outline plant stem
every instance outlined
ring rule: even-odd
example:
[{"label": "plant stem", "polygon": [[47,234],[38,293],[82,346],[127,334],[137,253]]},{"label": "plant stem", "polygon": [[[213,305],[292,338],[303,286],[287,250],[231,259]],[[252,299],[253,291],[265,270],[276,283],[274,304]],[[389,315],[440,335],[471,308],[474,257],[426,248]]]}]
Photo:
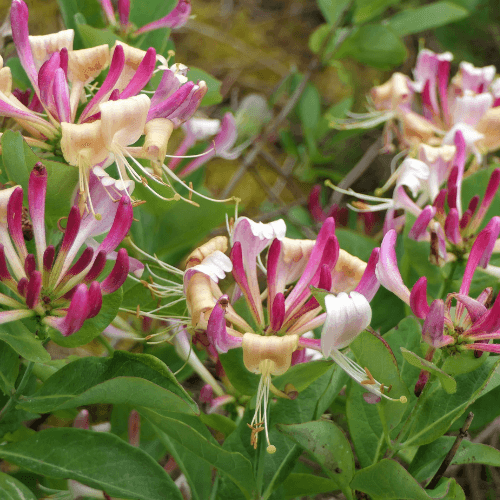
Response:
[{"label": "plant stem", "polygon": [[473,419],[474,414],[470,411],[463,426],[460,430],[458,435],[452,447],[444,459],[435,475],[434,476],[426,487],[426,489],[434,489],[450,464],[454,457],[458,449],[463,438],[467,436],[467,431]]},{"label": "plant stem", "polygon": [[444,280],[442,284],[437,298],[439,299],[443,299],[448,292],[448,291],[453,280],[454,273],[458,264],[458,260],[456,260],[452,262],[451,263],[450,271],[446,279]]},{"label": "plant stem", "polygon": [[109,341],[101,334],[95,339],[103,345],[108,352],[109,355],[112,356],[115,350],[111,345]]},{"label": "plant stem", "polygon": [[393,445],[393,448],[388,457],[390,458],[401,449],[400,443],[405,437],[409,427],[413,422],[415,416],[418,412],[420,406],[424,400],[432,385],[432,375],[425,385],[423,390],[413,408],[408,416]]},{"label": "plant stem", "polygon": [[32,373],[35,363],[32,361],[30,361],[27,366],[22,378],[17,388],[0,412],[0,420],[5,416],[18,401],[19,398],[22,394]]}]

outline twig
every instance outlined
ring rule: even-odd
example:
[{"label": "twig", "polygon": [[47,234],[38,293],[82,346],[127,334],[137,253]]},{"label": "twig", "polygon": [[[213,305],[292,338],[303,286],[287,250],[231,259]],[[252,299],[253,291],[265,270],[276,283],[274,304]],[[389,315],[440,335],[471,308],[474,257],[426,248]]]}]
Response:
[{"label": "twig", "polygon": [[[378,155],[383,143],[380,136],[366,151],[362,157],[354,167],[343,179],[338,186],[343,189],[347,189],[359,179],[372,163]],[[330,204],[339,203],[344,195],[342,192],[334,191],[330,199]]]},{"label": "twig", "polygon": [[[229,196],[245,174],[248,168],[254,161],[271,135],[277,130],[279,126],[296,105],[306,87],[306,86],[314,71],[320,66],[324,52],[331,38],[339,26],[343,16],[341,15],[336,23],[329,32],[323,41],[317,55],[312,59],[304,76],[286,104],[281,110],[279,114],[270,122],[265,131],[256,141],[253,147],[246,156],[238,170],[237,170],[221,195],[223,199]],[[340,45],[348,34],[346,31],[345,36],[339,38],[336,43],[334,51]]]},{"label": "twig", "polygon": [[457,437],[452,447],[444,459],[435,475],[434,476],[426,487],[426,489],[434,489],[452,461],[460,445],[463,438],[467,436],[467,431],[473,419],[474,415],[471,411],[469,413],[462,428],[461,428]]},{"label": "twig", "polygon": [[261,150],[259,154],[283,180],[290,191],[294,196],[302,196],[303,192],[297,184],[290,172],[285,170],[286,168],[288,171],[291,165],[293,169],[293,164],[295,163],[295,159],[291,157],[292,161],[285,161],[286,165],[282,168],[276,160],[270,153],[265,150]]}]

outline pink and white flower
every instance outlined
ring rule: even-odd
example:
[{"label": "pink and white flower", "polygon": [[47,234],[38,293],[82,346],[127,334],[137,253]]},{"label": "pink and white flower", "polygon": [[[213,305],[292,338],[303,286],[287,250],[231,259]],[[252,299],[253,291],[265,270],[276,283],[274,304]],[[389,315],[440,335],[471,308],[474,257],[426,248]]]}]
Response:
[{"label": "pink and white flower", "polygon": [[[268,444],[268,452],[273,453],[276,449],[269,442],[267,423],[267,409],[270,391],[282,397],[289,397],[272,385],[271,376],[285,373],[292,364],[292,356],[303,348],[312,348],[335,360],[359,383],[366,378],[366,372],[340,352],[368,325],[371,319],[371,310],[368,302],[375,295],[379,285],[374,273],[378,257],[378,248],[373,252],[368,265],[340,249],[335,233],[335,223],[332,217],[326,219],[316,240],[293,240],[285,237],[286,224],[281,220],[264,225],[242,217],[237,219],[230,231],[230,255],[226,255],[228,240],[220,237],[207,243],[195,251],[187,260],[187,269],[184,276],[184,289],[194,331],[207,336],[211,352],[224,353],[231,349],[242,348],[245,366],[248,370],[261,376],[257,397],[257,408],[251,424],[252,431],[251,442],[256,447],[258,431],[264,430]],[[236,312],[232,305],[242,295],[254,320],[250,324]],[[236,284],[231,297],[223,292],[219,285],[230,270]],[[326,295],[326,313],[311,292],[311,286],[335,295]],[[303,335],[324,324],[321,340]],[[379,387],[385,387],[377,382],[368,390],[387,397]],[[266,267],[262,264],[260,255],[268,247]],[[267,285],[263,292],[259,285],[263,274]],[[285,291],[292,283],[293,289],[285,296]],[[266,315],[263,301],[268,302]]]},{"label": "pink and white flower", "polygon": [[[98,209],[103,211],[103,216],[99,219],[85,211],[82,216],[78,206],[74,205],[69,214],[63,239],[57,253],[53,245],[47,245],[45,227],[45,198],[47,182],[47,174],[44,166],[38,162],[31,173],[28,191],[29,210],[36,247],[36,256],[28,253],[23,233],[23,190],[19,185],[0,192],[0,280],[14,294],[14,298],[0,293],[0,302],[11,310],[0,311],[0,324],[28,317],[38,317],[41,322],[58,330],[65,336],[75,333],[82,327],[86,319],[92,318],[98,314],[102,305],[102,296],[116,291],[125,282],[130,266],[127,251],[121,248],[116,254],[114,267],[108,276],[100,282],[96,280],[103,272],[107,257],[114,251],[129,231],[133,215],[129,196],[122,195],[112,203],[106,200],[110,193],[102,195],[103,187],[96,178],[91,178]],[[87,238],[102,233],[108,234],[95,250],[88,246],[77,259],[78,252]]]},{"label": "pink and white flower", "polygon": [[[485,250],[492,240],[491,228],[485,228],[476,238],[467,261],[461,285],[458,293],[449,293],[443,301],[441,298],[435,299],[429,306],[427,296],[427,277],[422,277],[416,282],[411,291],[405,286],[398,268],[395,249],[397,235],[394,230],[389,231],[384,238],[380,250],[380,258],[376,268],[376,275],[381,284],[411,307],[412,312],[419,318],[424,320],[422,331],[422,338],[430,347],[426,356],[427,361],[431,361],[437,349],[450,349],[456,351],[472,350],[476,352],[500,352],[500,345],[488,343],[493,339],[500,338],[500,301],[498,297],[491,307],[492,289],[487,287],[476,299],[468,296],[474,272],[484,260]],[[421,375],[415,391],[420,392],[427,379],[428,375]]]}]

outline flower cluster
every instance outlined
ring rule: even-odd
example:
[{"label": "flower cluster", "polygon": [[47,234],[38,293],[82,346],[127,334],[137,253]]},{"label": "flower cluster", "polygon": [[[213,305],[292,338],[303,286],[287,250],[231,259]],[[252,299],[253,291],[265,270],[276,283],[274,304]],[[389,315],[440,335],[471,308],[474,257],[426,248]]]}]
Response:
[{"label": "flower cluster", "polygon": [[424,48],[418,54],[413,80],[400,73],[394,73],[389,81],[372,89],[371,100],[374,108],[372,112],[340,126],[350,128],[371,127],[386,121],[384,130],[385,150],[392,151],[393,138],[397,139],[401,150],[423,143],[433,146],[453,144],[455,133],[459,130],[464,136],[468,151],[473,151],[479,161],[482,152],[496,150],[500,145],[499,139],[500,113],[500,79],[494,80],[496,70],[494,66],[478,68],[467,62],[460,62],[459,71],[450,81],[449,76],[453,57],[451,53],[436,54]]},{"label": "flower cluster", "polygon": [[[237,218],[230,232],[230,255],[226,255],[228,241],[226,237],[216,237],[197,249],[188,257],[184,280],[184,288],[194,334],[206,337],[205,345],[214,353],[226,353],[229,349],[242,348],[245,367],[253,373],[261,375],[254,418],[251,423],[251,442],[256,447],[258,432],[265,430],[269,453],[275,450],[268,437],[267,410],[270,391],[281,397],[290,397],[272,385],[271,376],[284,374],[292,364],[294,354],[305,348],[320,350],[325,357],[331,357],[352,377],[372,393],[389,398],[385,393],[388,388],[373,379],[367,370],[360,367],[341,352],[371,322],[371,310],[369,302],[380,286],[373,272],[378,259],[378,249],[374,250],[368,264],[340,249],[335,233],[334,218],[326,218],[316,240],[296,240],[285,238],[285,222],[281,220],[266,224],[256,223],[247,218]],[[250,325],[232,306],[243,295],[253,320]],[[231,271],[234,283],[231,290],[224,294],[217,284]],[[311,286],[325,291],[325,312],[311,292]],[[309,338],[304,334],[324,324],[321,339]],[[263,265],[260,254],[268,247],[267,264]],[[259,275],[265,275],[265,289],[261,292]],[[262,302],[267,301],[267,311]]]},{"label": "flower cluster", "polygon": [[[416,282],[411,291],[405,286],[398,268],[395,247],[397,237],[394,230],[389,231],[384,238],[380,250],[380,258],[376,268],[376,274],[381,284],[410,306],[413,313],[419,318],[424,320],[422,331],[423,339],[430,347],[426,355],[427,361],[431,361],[437,349],[446,348],[450,353],[471,350],[478,352],[500,352],[500,345],[488,343],[493,339],[500,338],[500,295],[491,306],[494,291],[490,288],[484,289],[477,298],[470,297],[469,292],[474,272],[484,257],[484,248],[488,246],[491,239],[490,229],[486,229],[479,234],[472,247],[465,269],[459,293],[449,293],[444,300],[440,298],[434,300],[429,307],[427,296],[427,277],[422,277]],[[428,379],[428,372],[423,371],[415,389],[418,395]]]},{"label": "flower cluster", "polygon": [[[163,164],[171,131],[193,116],[207,90],[206,82],[195,83],[187,80],[187,67],[178,63],[168,68],[167,61],[152,48],[144,51],[117,41],[112,50],[106,45],[73,51],[74,31],[70,29],[53,34],[41,36],[28,36],[28,8],[22,0],[13,0],[11,12],[12,33],[19,57],[34,90],[33,96],[12,89],[12,77],[9,67],[0,68],[0,115],[15,119],[29,135],[28,142],[43,149],[63,155],[68,164],[79,168],[80,188],[85,204],[89,198],[89,172],[95,165],[105,168],[116,160],[120,182],[130,183],[130,179],[142,183],[149,188],[147,179],[159,184],[165,184],[161,177],[162,172],[173,175]],[[140,93],[157,70],[163,71],[161,80],[152,97]],[[109,64],[109,71],[96,93],[96,80]],[[138,162],[142,158],[152,162],[152,171]],[[142,146],[132,147],[142,136],[145,140]],[[163,64],[155,70],[158,59]],[[88,209],[93,210],[90,200]],[[90,101],[86,93],[91,92]]]},{"label": "flower cluster", "polygon": [[[0,303],[9,310],[0,311],[0,324],[30,317],[36,317],[44,324],[57,329],[65,336],[71,335],[80,329],[85,321],[96,316],[102,307],[102,296],[116,291],[124,282],[130,269],[141,274],[142,265],[130,260],[125,249],[115,250],[128,232],[132,222],[133,212],[129,195],[118,191],[113,187],[105,188],[98,177],[92,174],[90,181],[90,188],[95,201],[95,207],[104,215],[98,219],[87,211],[81,215],[79,206],[75,205],[70,209],[63,239],[57,252],[54,246],[46,244],[45,217],[45,201],[47,186],[47,173],[43,164],[37,163],[31,173],[28,188],[29,219],[23,209],[23,189],[18,186],[0,191],[0,280],[10,291],[9,295],[0,294]],[[35,241],[36,255],[28,253],[24,235],[32,232]],[[112,270],[102,282],[97,281],[104,269],[107,258],[116,260]],[[91,238],[102,233],[108,233],[100,245]],[[78,253],[85,243],[85,248],[78,258]]]}]

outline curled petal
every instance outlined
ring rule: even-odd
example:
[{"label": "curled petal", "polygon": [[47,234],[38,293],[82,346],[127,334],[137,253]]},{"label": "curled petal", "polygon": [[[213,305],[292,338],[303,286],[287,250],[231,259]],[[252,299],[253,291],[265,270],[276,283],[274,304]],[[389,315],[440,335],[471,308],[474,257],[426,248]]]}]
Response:
[{"label": "curled petal", "polygon": [[361,294],[369,301],[371,301],[377,292],[380,286],[380,282],[377,278],[375,271],[379,260],[380,248],[375,248],[371,254],[364,272],[359,283],[355,289],[355,291]]},{"label": "curled petal", "polygon": [[446,236],[450,242],[456,245],[461,244],[462,240],[460,233],[459,224],[459,216],[457,208],[451,208],[445,221],[444,228]]},{"label": "curled petal", "polygon": [[204,164],[210,159],[215,156],[226,156],[236,141],[237,137],[237,131],[235,119],[232,113],[226,113],[221,123],[220,130],[214,140],[204,152],[203,156],[195,159],[188,164],[178,175],[182,177],[185,176],[194,171]]},{"label": "curled petal", "polygon": [[125,61],[124,50],[121,45],[116,45],[111,62],[109,71],[103,83],[97,92],[82,112],[79,119],[80,123],[93,113],[96,106],[105,99],[105,96],[112,91],[124,67]]},{"label": "curled petal", "polygon": [[191,13],[191,7],[190,0],[178,0],[178,2],[174,9],[166,16],[144,26],[134,33],[137,35],[160,28],[178,28],[183,26],[187,21]]},{"label": "curled petal", "polygon": [[40,294],[42,286],[42,274],[38,271],[33,271],[30,278],[26,291],[26,304],[30,309],[34,309],[38,304],[40,300]]},{"label": "curled petal", "polygon": [[137,94],[141,91],[151,78],[156,64],[156,53],[155,48],[151,47],[146,51],[145,55],[131,80],[125,88],[120,94],[120,99],[125,99],[133,96]]},{"label": "curled petal", "polygon": [[66,316],[61,318],[52,316],[44,318],[45,319],[42,321],[59,330],[63,336],[68,336],[78,331],[83,325],[88,313],[88,288],[83,284],[78,285],[72,298]]},{"label": "curled petal", "polygon": [[104,295],[112,293],[119,289],[123,284],[127,277],[129,269],[129,260],[128,255],[126,249],[121,248],[118,252],[116,262],[111,272],[105,280],[101,284],[101,290]]},{"label": "curled petal", "polygon": [[112,225],[107,236],[100,245],[98,251],[103,251],[106,253],[113,251],[121,242],[125,237],[130,229],[133,218],[133,210],[130,197],[124,195],[121,199]]},{"label": "curled petal", "polygon": [[422,331],[422,334],[424,341],[434,348],[440,348],[454,342],[454,339],[448,335],[444,335],[444,302],[438,298],[432,302],[427,315],[425,319]]},{"label": "curled petal", "polygon": [[422,211],[416,220],[414,224],[409,233],[409,238],[419,241],[423,239],[427,234],[427,228],[430,222],[435,215],[437,210],[434,206],[427,205]]},{"label": "curled petal", "polygon": [[358,292],[352,292],[349,294],[342,292],[336,296],[330,295],[325,296],[326,317],[321,336],[321,346],[324,357],[329,357],[332,351],[344,348],[352,342],[371,322],[372,312],[369,304],[366,298]]},{"label": "curled petal", "polygon": [[97,281],[93,281],[89,287],[88,302],[88,308],[87,319],[93,318],[100,312],[102,305],[102,299],[101,286]]},{"label": "curled petal", "polygon": [[464,295],[468,295],[473,275],[482,258],[484,253],[484,249],[488,247],[490,240],[491,232],[483,230],[477,236],[470,253],[467,262],[459,293]]},{"label": "curled petal", "polygon": [[37,162],[30,174],[28,189],[28,194],[29,210],[33,226],[33,230],[37,254],[37,258],[40,268],[43,261],[43,256],[46,248],[45,225],[45,202],[47,183],[47,172],[45,167],[41,162]]},{"label": "curled petal", "polygon": [[489,240],[485,248],[479,264],[481,267],[486,268],[488,264],[495,246],[498,237],[500,232],[500,216],[494,216],[486,226],[482,232],[487,232],[489,235]]},{"label": "curled petal", "polygon": [[205,258],[202,263],[188,269],[184,275],[184,286],[186,287],[191,276],[196,272],[200,272],[205,274],[211,278],[216,284],[221,279],[226,278],[226,273],[232,271],[233,265],[230,259],[225,254],[218,250],[216,250]]},{"label": "curled petal", "polygon": [[211,343],[219,353],[227,353],[229,349],[240,347],[242,344],[242,338],[231,335],[227,332],[225,314],[225,307],[228,303],[229,299],[228,295],[222,295],[212,310],[208,322],[206,333]]},{"label": "curled petal", "polygon": [[396,232],[394,230],[390,230],[385,236],[381,244],[380,257],[376,267],[376,275],[381,284],[387,289],[396,295],[407,304],[409,304],[410,293],[409,289],[405,286],[398,268],[395,247],[397,236]]},{"label": "curled petal", "polygon": [[7,217],[9,232],[19,255],[23,262],[27,255],[27,251],[22,228],[22,217],[23,209],[22,205],[23,197],[23,189],[20,187],[16,187],[12,193],[9,199],[7,207]]},{"label": "curled petal", "polygon": [[11,21],[12,35],[21,63],[29,78],[35,90],[38,91],[38,84],[37,71],[34,62],[31,46],[29,42],[28,20],[29,14],[27,5],[21,0],[13,0],[11,7]]},{"label": "curled petal", "polygon": [[429,306],[427,300],[427,278],[424,276],[419,279],[412,288],[410,296],[410,306],[414,314],[418,317],[422,319],[426,318],[429,312]]}]

